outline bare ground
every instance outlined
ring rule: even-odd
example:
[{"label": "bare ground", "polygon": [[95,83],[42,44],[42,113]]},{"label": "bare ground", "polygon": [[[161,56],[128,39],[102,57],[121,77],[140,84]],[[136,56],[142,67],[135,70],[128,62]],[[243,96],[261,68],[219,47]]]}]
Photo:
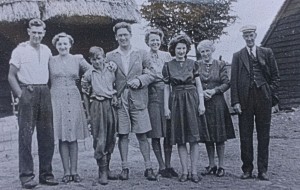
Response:
[{"label": "bare ground", "polygon": [[[273,115],[271,131],[269,170],[270,181],[260,181],[256,179],[244,180],[239,179],[241,172],[241,167],[237,121],[237,116],[232,116],[235,124],[237,138],[227,142],[225,156],[226,173],[225,177],[220,178],[213,176],[207,176],[203,177],[201,182],[197,184],[190,182],[181,183],[176,179],[159,178],[158,181],[151,182],[146,180],[143,176],[144,167],[143,160],[134,136],[131,136],[131,140],[129,149],[130,177],[129,181],[110,181],[108,185],[102,186],[97,183],[97,166],[93,156],[93,150],[83,151],[79,153],[79,163],[78,170],[83,179],[82,183],[75,183],[63,184],[53,187],[40,185],[35,189],[56,190],[60,189],[64,190],[69,189],[75,190],[88,189],[161,189],[169,190],[184,189],[222,189],[226,190],[233,189],[268,189],[272,190],[281,189],[287,189],[296,190],[300,189],[300,125],[300,110],[296,109],[292,112],[280,112]],[[16,145],[17,142],[13,142],[15,148],[8,150],[3,149],[0,153],[0,189],[9,190],[22,189],[18,177],[18,157]],[[59,155],[56,150],[53,160],[53,169],[55,177],[59,179],[63,176],[63,171],[61,161]],[[111,169],[115,172],[120,172],[121,165],[118,148],[116,146],[112,159]],[[200,144],[199,174],[208,163],[204,145]],[[181,168],[176,147],[174,146],[172,161],[173,166],[179,173]],[[153,152],[151,152],[153,167],[156,171],[158,167]],[[38,173],[38,157],[35,152],[34,159],[36,173]],[[257,170],[253,172],[256,174]]]}]

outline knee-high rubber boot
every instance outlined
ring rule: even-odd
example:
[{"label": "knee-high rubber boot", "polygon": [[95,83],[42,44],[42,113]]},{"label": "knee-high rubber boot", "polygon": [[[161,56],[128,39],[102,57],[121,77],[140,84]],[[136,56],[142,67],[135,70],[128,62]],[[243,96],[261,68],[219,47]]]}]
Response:
[{"label": "knee-high rubber boot", "polygon": [[107,185],[108,183],[108,178],[107,163],[107,159],[106,155],[104,156],[100,159],[99,168],[99,183],[102,185]]},{"label": "knee-high rubber boot", "polygon": [[118,175],[117,174],[113,174],[112,170],[111,172],[110,170],[110,166],[111,154],[107,154],[107,168],[108,176],[108,180],[118,180]]}]

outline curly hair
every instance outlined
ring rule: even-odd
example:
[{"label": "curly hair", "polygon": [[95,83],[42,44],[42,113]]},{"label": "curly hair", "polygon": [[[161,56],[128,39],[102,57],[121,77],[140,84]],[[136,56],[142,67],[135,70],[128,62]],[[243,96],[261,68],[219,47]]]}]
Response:
[{"label": "curly hair", "polygon": [[215,47],[213,42],[209,40],[203,40],[200,42],[199,43],[197,47],[197,49],[200,53],[201,49],[207,48],[211,50],[213,52],[215,51]]},{"label": "curly hair", "polygon": [[163,30],[161,30],[157,28],[154,28],[147,30],[145,36],[145,42],[148,46],[149,38],[150,34],[154,34],[159,36],[161,41],[163,40],[164,35],[162,31]]},{"label": "curly hair", "polygon": [[191,49],[191,45],[192,43],[190,37],[185,34],[181,34],[174,36],[169,43],[169,49],[168,47],[169,52],[171,55],[172,56],[176,56],[175,53],[175,49],[178,43],[181,43],[186,44],[187,48],[187,50],[186,54],[188,54],[188,53]]},{"label": "curly hair", "polygon": [[59,38],[66,37],[69,39],[71,46],[74,44],[74,40],[72,36],[69,35],[64,32],[62,32],[58,34],[53,37],[52,42],[53,45],[56,46],[56,44],[59,39]]},{"label": "curly hair", "polygon": [[123,28],[127,29],[130,34],[132,34],[132,32],[131,25],[128,23],[124,22],[120,22],[116,24],[113,28],[113,31],[116,35],[117,33],[117,31],[122,28]]}]

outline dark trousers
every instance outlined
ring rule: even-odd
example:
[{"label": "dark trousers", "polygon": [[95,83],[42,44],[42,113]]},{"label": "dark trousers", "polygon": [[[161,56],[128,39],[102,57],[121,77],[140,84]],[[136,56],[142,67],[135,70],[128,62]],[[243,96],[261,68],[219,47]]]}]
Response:
[{"label": "dark trousers", "polygon": [[113,153],[114,148],[115,146],[116,138],[117,120],[117,116],[115,111],[111,104],[111,99],[106,99],[102,101],[96,100],[94,99],[91,103],[90,109],[91,117],[91,124],[93,140],[93,147],[95,151],[94,154],[95,159],[100,159],[106,155],[109,154]]},{"label": "dark trousers", "polygon": [[39,178],[53,177],[52,170],[52,165],[51,165],[54,152],[54,138],[52,109],[50,93],[49,89],[47,85],[31,85],[29,86],[22,86],[22,93],[19,104],[19,113],[18,117],[19,131],[19,176],[22,183],[26,182],[34,178],[33,158],[31,153],[32,137],[34,131],[35,125],[37,132],[38,151],[39,159]]},{"label": "dark trousers", "polygon": [[258,148],[257,160],[258,170],[259,173],[263,172],[267,172],[268,164],[269,145],[270,135],[271,111],[272,109],[270,91],[269,86],[266,84],[259,88],[255,87],[251,88],[249,92],[248,106],[242,110],[242,114],[239,117],[240,144],[241,152],[241,159],[243,163],[242,168],[243,172],[252,172],[253,168],[253,138],[254,122],[255,120],[257,134]]}]

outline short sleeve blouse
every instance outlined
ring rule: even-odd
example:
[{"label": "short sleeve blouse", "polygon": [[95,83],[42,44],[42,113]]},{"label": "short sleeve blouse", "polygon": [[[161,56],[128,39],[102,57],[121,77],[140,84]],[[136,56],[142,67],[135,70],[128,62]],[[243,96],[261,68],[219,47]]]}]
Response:
[{"label": "short sleeve blouse", "polygon": [[195,78],[200,76],[199,75],[199,65],[194,60],[188,59],[182,62],[175,59],[174,59],[169,62],[165,62],[162,72],[163,77],[163,81],[167,84],[171,84],[173,86],[180,85],[184,85],[195,84]]}]

